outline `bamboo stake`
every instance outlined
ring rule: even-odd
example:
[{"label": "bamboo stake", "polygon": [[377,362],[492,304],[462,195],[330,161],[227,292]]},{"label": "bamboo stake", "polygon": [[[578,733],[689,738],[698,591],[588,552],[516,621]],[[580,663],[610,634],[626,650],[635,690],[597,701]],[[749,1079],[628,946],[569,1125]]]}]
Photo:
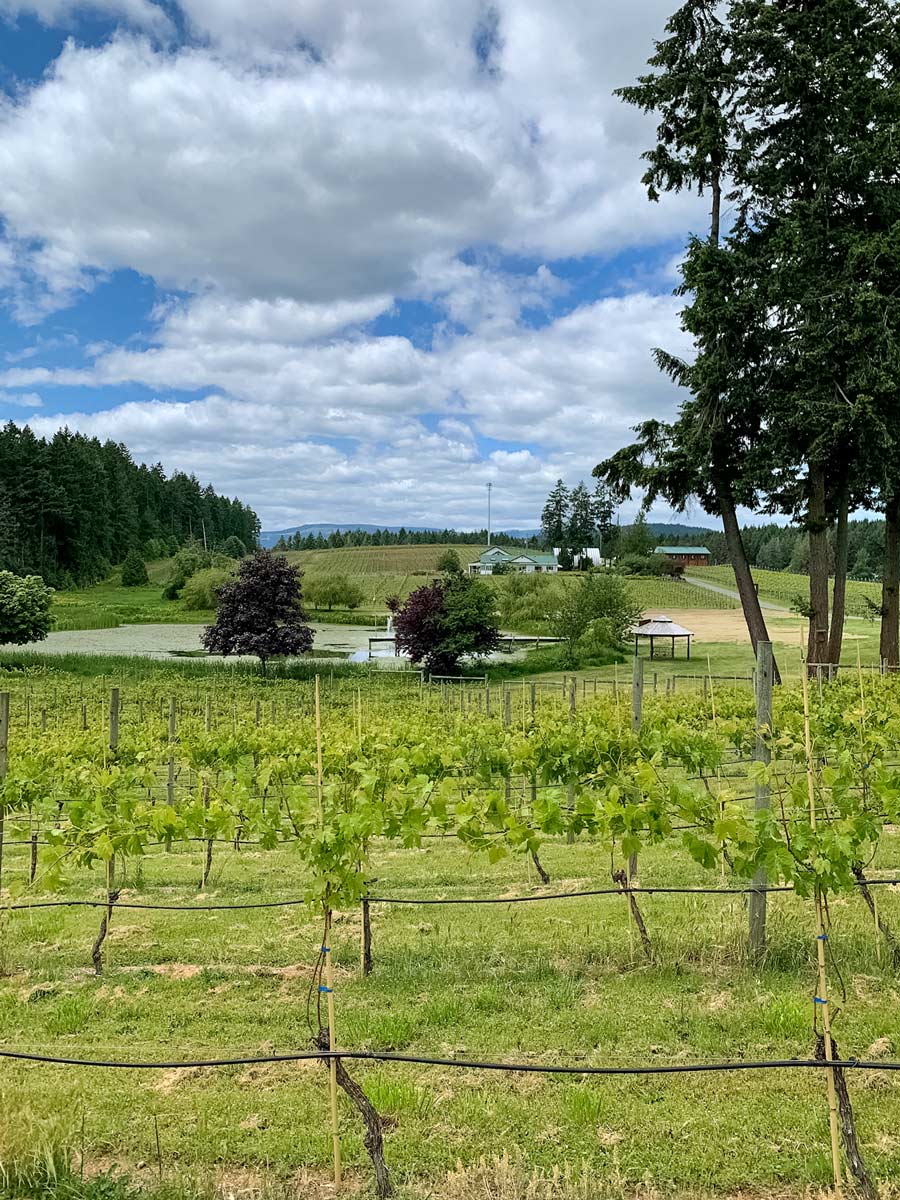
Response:
[{"label": "bamboo stake", "polygon": [[320,684],[319,675],[316,674],[314,684],[317,769],[316,781],[319,823],[321,827],[324,823],[323,780],[323,761],[320,703],[320,693],[319,688]]},{"label": "bamboo stake", "polygon": [[[335,1030],[334,987],[333,967],[330,943],[331,931],[331,909],[326,907],[323,951],[324,955],[328,1020],[328,1040],[329,1050],[333,1052],[336,1047]],[[332,1126],[333,1158],[335,1187],[340,1187],[342,1180],[342,1168],[337,1099],[337,1062],[332,1056],[329,1061],[331,1122]]]},{"label": "bamboo stake", "polygon": [[[825,1060],[829,1064],[833,1061],[833,1050],[830,1021],[825,953],[826,933],[821,889],[817,883],[815,890],[815,901],[818,989],[814,1004],[818,1004],[822,1011],[822,1020]],[[835,1082],[834,1067],[828,1066],[826,1070],[832,1162],[836,1197],[842,1197],[842,1184],[839,1133],[839,1118]],[[801,662],[801,673],[804,719],[804,735],[810,827],[813,834],[816,829],[816,805],[810,722],[809,690],[805,665]]]},{"label": "bamboo stake", "polygon": [[[707,655],[708,674],[704,681],[708,684],[711,707],[712,722],[714,733],[718,734],[716,707],[710,656]],[[723,840],[722,847],[723,852],[720,865],[720,872],[723,882],[726,876],[724,851],[725,845]],[[721,774],[720,765],[716,766],[716,777],[718,788],[721,793]],[[719,805],[720,819],[724,819],[725,809],[724,800],[720,796]]]},{"label": "bamboo stake", "polygon": [[176,698],[171,696],[169,704],[168,733],[169,754],[167,764],[167,801],[169,805],[174,805],[175,780],[175,768],[174,747],[176,732]]}]

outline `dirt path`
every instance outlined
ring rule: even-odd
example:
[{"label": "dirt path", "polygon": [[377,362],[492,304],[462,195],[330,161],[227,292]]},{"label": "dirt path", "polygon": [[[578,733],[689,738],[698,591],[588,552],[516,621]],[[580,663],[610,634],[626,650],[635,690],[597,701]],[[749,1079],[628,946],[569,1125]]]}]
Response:
[{"label": "dirt path", "polygon": [[[742,612],[738,610],[671,609],[665,611],[674,621],[694,633],[696,642],[731,642],[739,644],[749,644],[750,639]],[[791,622],[782,622],[777,620],[769,621],[769,633],[773,642],[797,645],[797,626]]]}]

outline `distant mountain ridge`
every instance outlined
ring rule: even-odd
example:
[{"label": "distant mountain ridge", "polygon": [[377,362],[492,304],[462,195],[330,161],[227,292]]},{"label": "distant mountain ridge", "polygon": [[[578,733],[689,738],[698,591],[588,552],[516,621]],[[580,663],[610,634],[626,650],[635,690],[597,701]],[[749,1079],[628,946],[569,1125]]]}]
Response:
[{"label": "distant mountain ridge", "polygon": [[[296,533],[327,536],[334,532],[359,531],[373,533],[379,530],[396,533],[403,529],[412,532],[431,532],[438,531],[446,527],[441,525],[383,525],[363,523],[335,523],[322,522],[303,524],[277,530],[263,530],[260,535],[260,546],[272,549],[281,537],[289,537]],[[689,535],[694,536],[705,536],[712,532],[711,528],[677,524],[647,523],[647,529],[653,536],[666,537]],[[495,533],[517,538],[540,538],[541,528],[514,529],[496,529]]]}]

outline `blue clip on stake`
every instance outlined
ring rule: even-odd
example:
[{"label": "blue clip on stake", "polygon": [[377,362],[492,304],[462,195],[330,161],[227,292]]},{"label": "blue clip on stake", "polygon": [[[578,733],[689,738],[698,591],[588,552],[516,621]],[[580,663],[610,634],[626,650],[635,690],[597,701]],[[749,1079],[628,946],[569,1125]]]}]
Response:
[{"label": "blue clip on stake", "polygon": [[828,1003],[827,999],[820,998],[817,995],[814,999],[814,1003],[824,1005]]},{"label": "blue clip on stake", "polygon": [[330,993],[334,990],[330,987],[320,984],[318,990],[321,993]]}]

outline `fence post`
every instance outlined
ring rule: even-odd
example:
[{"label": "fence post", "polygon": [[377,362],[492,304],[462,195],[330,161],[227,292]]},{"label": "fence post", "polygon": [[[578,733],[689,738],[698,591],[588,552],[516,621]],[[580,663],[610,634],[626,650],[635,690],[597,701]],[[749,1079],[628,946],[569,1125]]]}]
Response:
[{"label": "fence post", "polygon": [[503,705],[503,722],[505,726],[511,725],[511,691],[508,685],[504,688]]},{"label": "fence post", "polygon": [[577,682],[576,678],[574,676],[571,680],[570,688],[569,705],[570,716],[574,716],[576,712]]},{"label": "fence post", "polygon": [[109,748],[111,753],[115,753],[118,747],[119,733],[119,689],[115,687],[111,689],[109,712]]},{"label": "fence post", "polygon": [[534,722],[536,705],[536,686],[533,681],[530,685],[530,703],[531,721]]},{"label": "fence post", "polygon": [[[7,774],[10,713],[10,692],[1,692],[0,697],[0,783],[4,780]],[[2,872],[2,863],[3,841],[5,830],[5,807],[0,807],[0,872]],[[2,874],[0,874],[0,888],[2,888]]]},{"label": "fence post", "polygon": [[171,696],[169,704],[168,733],[169,753],[167,768],[167,801],[169,805],[174,805],[175,780],[175,768],[174,747],[176,732],[176,698]]},{"label": "fence post", "polygon": [[[635,655],[633,659],[632,690],[632,731],[639,733],[642,721],[642,707],[644,683],[644,661],[639,655]],[[638,877],[638,858],[637,853],[633,853],[629,856],[628,869],[628,880],[629,885]]]},{"label": "fence post", "polygon": [[[760,641],[757,648],[756,693],[756,743],[754,753],[754,760],[767,764],[771,761],[771,753],[765,735],[771,726],[772,718],[773,674],[773,653],[772,642]],[[764,891],[751,892],[749,904],[749,934],[751,955],[758,960],[764,955],[766,942],[766,908],[767,896]],[[755,787],[755,809],[760,812],[770,807],[770,788],[768,783],[757,783]],[[767,872],[761,868],[753,877],[753,887],[761,889],[767,887]]]},{"label": "fence post", "polygon": [[644,685],[643,659],[636,655],[633,660],[632,693],[632,731],[639,731],[641,727],[642,715],[642,705]]}]

